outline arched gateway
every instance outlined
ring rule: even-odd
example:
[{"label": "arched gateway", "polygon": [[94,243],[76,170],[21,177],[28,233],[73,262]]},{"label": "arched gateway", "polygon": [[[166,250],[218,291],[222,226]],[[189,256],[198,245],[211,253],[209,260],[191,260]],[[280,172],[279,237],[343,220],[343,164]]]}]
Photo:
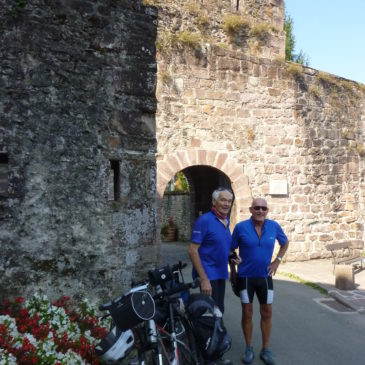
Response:
[{"label": "arched gateway", "polygon": [[[223,152],[200,149],[192,149],[190,150],[180,151],[167,155],[162,155],[157,161],[157,233],[161,225],[162,198],[167,184],[174,176],[177,172],[194,166],[210,167],[218,170],[222,173],[226,175],[233,190],[235,195],[235,210],[234,214],[236,221],[240,221],[246,217],[248,213],[248,208],[251,202],[251,195],[248,183],[248,178],[243,173],[243,167],[235,162],[235,160],[231,158],[227,152]],[[158,233],[157,235],[157,242],[161,241]]]}]

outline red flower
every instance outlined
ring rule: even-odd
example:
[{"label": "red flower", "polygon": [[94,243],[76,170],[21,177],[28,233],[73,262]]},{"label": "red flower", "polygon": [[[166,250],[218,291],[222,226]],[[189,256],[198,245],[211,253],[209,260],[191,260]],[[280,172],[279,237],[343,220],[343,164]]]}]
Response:
[{"label": "red flower", "polygon": [[15,303],[22,304],[24,302],[24,298],[22,297],[16,297],[15,299]]},{"label": "red flower", "polygon": [[[29,310],[23,307],[24,299],[18,296],[13,302],[6,300],[4,304],[0,308],[2,308],[1,314],[6,314],[13,317],[16,322],[17,328],[20,333],[30,333],[37,341],[41,341],[47,338],[51,332],[53,335],[53,340],[56,346],[57,351],[61,353],[65,353],[70,350],[78,354],[88,363],[92,365],[101,365],[95,353],[95,346],[91,343],[83,336],[76,340],[71,340],[66,332],[58,335],[56,330],[50,328],[50,323],[41,323],[42,319],[41,315],[37,313],[31,316]],[[21,346],[17,347],[5,324],[0,324],[0,349],[7,354],[11,354],[17,359],[17,363],[22,365],[41,364],[43,360],[37,352],[37,348],[25,337]],[[81,334],[88,330],[95,339],[101,339],[108,333],[107,329],[100,326],[97,318],[86,313],[87,309],[84,305],[78,310],[74,308],[68,296],[64,296],[55,302],[55,306],[62,307],[72,320],[80,329]],[[61,365],[61,362],[57,362],[53,365]]]}]

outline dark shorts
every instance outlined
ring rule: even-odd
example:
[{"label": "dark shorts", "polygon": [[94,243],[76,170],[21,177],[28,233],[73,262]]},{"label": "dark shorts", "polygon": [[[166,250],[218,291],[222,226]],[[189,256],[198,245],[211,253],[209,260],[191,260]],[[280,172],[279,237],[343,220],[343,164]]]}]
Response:
[{"label": "dark shorts", "polygon": [[240,293],[241,302],[244,304],[252,303],[255,292],[260,304],[273,304],[274,293],[273,286],[273,281],[271,276],[268,277],[261,277],[257,278],[247,277],[238,277],[238,286]]},{"label": "dark shorts", "polygon": [[224,312],[224,303],[225,289],[226,281],[223,279],[220,279],[216,280],[212,280],[210,281],[212,288],[212,297],[214,300],[216,304],[223,314]]}]

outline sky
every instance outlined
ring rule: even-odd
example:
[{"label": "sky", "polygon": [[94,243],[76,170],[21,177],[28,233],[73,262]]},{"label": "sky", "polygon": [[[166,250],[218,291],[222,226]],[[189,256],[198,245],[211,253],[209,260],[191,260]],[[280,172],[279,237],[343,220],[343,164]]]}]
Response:
[{"label": "sky", "polygon": [[297,54],[301,50],[309,57],[309,67],[351,80],[365,84],[365,0],[284,0],[286,12],[293,20],[293,33],[296,41],[294,54]]}]

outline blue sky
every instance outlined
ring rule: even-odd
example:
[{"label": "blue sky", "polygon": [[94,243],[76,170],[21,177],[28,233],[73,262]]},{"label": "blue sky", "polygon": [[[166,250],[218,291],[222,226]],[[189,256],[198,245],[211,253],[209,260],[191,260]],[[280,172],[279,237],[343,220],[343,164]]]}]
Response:
[{"label": "blue sky", "polygon": [[310,67],[365,84],[365,0],[284,0],[286,12],[290,15],[294,22],[293,32],[296,41],[295,54],[302,50],[309,58],[309,65]]}]

